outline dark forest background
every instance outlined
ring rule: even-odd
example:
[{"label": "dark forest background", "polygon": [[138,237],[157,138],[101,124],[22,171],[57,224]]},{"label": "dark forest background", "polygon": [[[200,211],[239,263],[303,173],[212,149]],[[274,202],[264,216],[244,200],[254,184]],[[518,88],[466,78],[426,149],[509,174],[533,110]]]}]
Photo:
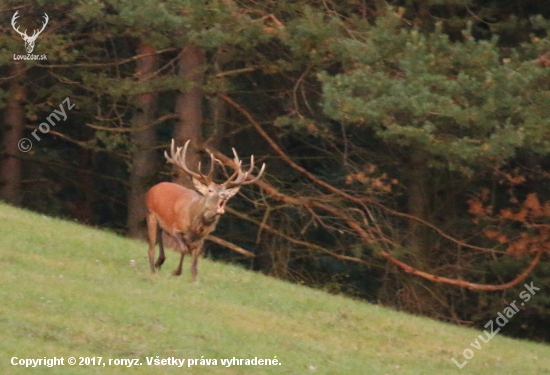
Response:
[{"label": "dark forest background", "polygon": [[[207,257],[240,264],[268,275],[446,321],[480,328],[519,295],[527,281],[542,289],[507,325],[504,334],[550,342],[550,244],[550,1],[426,0],[269,1],[203,0],[131,1],[60,1],[4,1],[0,7],[0,121],[1,138],[0,199],[18,206],[144,239],[146,235],[143,194],[156,183],[173,179],[185,185],[190,181],[174,175],[162,156],[173,137],[180,146],[188,139],[193,140],[189,165],[196,165],[208,149],[230,166],[231,147],[235,147],[245,162],[250,154],[268,166],[263,178],[233,198],[214,235],[254,254],[250,258],[211,241],[206,244]],[[13,55],[26,55],[25,43],[10,25],[17,10],[19,31],[40,29],[46,12],[50,20],[37,39],[33,54],[45,54],[48,60],[16,61]],[[32,150],[20,151],[18,144],[23,137],[32,142]],[[217,168],[219,182],[232,169]],[[67,117],[53,115],[63,106]]]}]

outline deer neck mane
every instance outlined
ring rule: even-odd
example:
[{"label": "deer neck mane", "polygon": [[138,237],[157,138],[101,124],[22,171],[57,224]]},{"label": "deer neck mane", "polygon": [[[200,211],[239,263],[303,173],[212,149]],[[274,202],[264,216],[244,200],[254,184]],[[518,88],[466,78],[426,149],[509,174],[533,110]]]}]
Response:
[{"label": "deer neck mane", "polygon": [[195,203],[193,208],[198,214],[193,217],[190,223],[190,232],[194,238],[198,240],[201,237],[205,236],[212,231],[215,227],[220,217],[220,216],[216,211],[217,205],[212,205],[210,201],[210,206],[214,206],[209,208],[209,202],[205,197],[201,196]]}]

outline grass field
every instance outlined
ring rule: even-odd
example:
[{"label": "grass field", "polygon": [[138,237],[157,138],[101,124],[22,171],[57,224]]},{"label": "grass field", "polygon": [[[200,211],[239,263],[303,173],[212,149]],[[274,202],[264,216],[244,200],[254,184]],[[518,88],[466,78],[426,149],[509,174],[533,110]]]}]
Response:
[{"label": "grass field", "polygon": [[[72,223],[24,211],[0,203],[0,374],[374,374],[500,374],[550,374],[550,347],[497,335],[478,350],[470,346],[481,332],[457,327],[394,311],[366,303],[283,282],[235,267],[202,259],[199,263],[199,284],[190,283],[189,260],[181,277],[170,276],[177,261],[177,255],[170,251],[163,270],[155,276],[149,273],[145,244]],[[63,366],[27,368],[11,362],[43,358],[63,357]],[[240,359],[268,359],[279,363],[269,365],[221,364],[234,357]],[[173,358],[186,359],[182,368],[172,364],[162,366],[147,362]],[[454,357],[459,364],[464,362],[463,349],[472,349],[473,356],[461,370],[450,360]],[[134,359],[141,364],[130,367],[126,359]],[[77,365],[68,364],[69,357],[75,357]],[[188,367],[188,359],[197,364]]]}]

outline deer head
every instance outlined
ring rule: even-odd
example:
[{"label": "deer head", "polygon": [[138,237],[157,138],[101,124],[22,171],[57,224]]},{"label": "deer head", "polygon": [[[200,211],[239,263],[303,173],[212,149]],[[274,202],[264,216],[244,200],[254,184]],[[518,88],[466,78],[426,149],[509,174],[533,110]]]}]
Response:
[{"label": "deer head", "polygon": [[165,150],[165,156],[168,162],[173,164],[192,177],[192,181],[195,188],[205,199],[205,206],[209,215],[216,215],[223,214],[227,200],[236,194],[242,185],[250,184],[258,180],[262,175],[265,169],[265,162],[257,175],[254,179],[247,180],[254,167],[254,156],[252,155],[249,169],[245,172],[242,171],[242,162],[239,158],[234,148],[232,148],[236,170],[223,184],[217,184],[213,182],[212,177],[215,163],[223,164],[210,153],[210,168],[207,176],[202,173],[201,163],[198,164],[198,173],[190,170],[187,166],[185,161],[187,149],[190,141],[186,142],[183,148],[179,147],[176,150],[174,141],[172,138],[170,157]]},{"label": "deer head", "polygon": [[45,12],[43,25],[40,30],[35,29],[32,36],[28,36],[25,29],[24,33],[19,31],[19,26],[16,27],[16,19],[19,17],[18,14],[19,11],[16,11],[11,20],[11,24],[14,30],[22,37],[25,42],[25,47],[28,54],[32,53],[34,48],[36,39],[42,32],[45,28],[48,22],[49,18]]}]

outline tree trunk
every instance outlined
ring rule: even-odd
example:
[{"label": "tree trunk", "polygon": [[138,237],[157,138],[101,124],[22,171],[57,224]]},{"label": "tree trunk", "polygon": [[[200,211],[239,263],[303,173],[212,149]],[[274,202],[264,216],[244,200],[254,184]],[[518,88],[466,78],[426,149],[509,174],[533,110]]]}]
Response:
[{"label": "tree trunk", "polygon": [[21,186],[21,161],[20,156],[24,153],[20,150],[30,151],[30,141],[21,142],[26,122],[24,108],[22,104],[26,97],[26,89],[19,76],[23,74],[24,68],[22,65],[16,64],[12,68],[12,76],[9,88],[10,95],[7,100],[4,115],[4,120],[5,128],[3,136],[3,144],[2,163],[0,173],[0,199],[12,204],[18,204],[22,201]]},{"label": "tree trunk", "polygon": [[[228,112],[227,103],[216,95],[213,95],[209,101],[209,105],[211,124],[211,128],[209,133],[209,137],[206,143],[216,149],[220,150],[223,139],[226,133],[225,126],[226,119]],[[214,75],[223,72],[225,65],[231,61],[231,55],[226,51],[231,47],[224,45],[219,47],[217,52],[214,56],[213,59]]]},{"label": "tree trunk", "polygon": [[[191,146],[188,150],[186,161],[189,168],[195,171],[201,157],[194,146],[202,142],[202,110],[204,69],[205,59],[204,52],[194,45],[190,44],[184,48],[179,58],[179,75],[189,86],[185,92],[180,92],[176,100],[176,113],[179,114],[180,121],[174,132],[174,138],[178,146],[183,145],[187,140],[191,140]],[[192,187],[189,177],[178,169],[174,168],[176,175],[174,182],[190,187]]]},{"label": "tree trunk", "polygon": [[[151,92],[147,92],[138,95],[136,99],[137,105],[133,123],[132,142],[133,153],[132,158],[132,165],[130,175],[130,189],[128,197],[128,215],[127,224],[129,236],[135,238],[146,238],[145,221],[146,214],[145,195],[150,186],[157,169],[156,154],[154,148],[157,142],[155,128],[151,125],[155,117],[157,95]],[[140,82],[146,81],[149,75],[155,71],[157,63],[157,56],[148,56],[141,58],[137,61],[136,76]],[[138,54],[154,53],[154,48],[143,43],[138,49]]]},{"label": "tree trunk", "polygon": [[[417,149],[412,151],[411,161],[408,172],[408,210],[409,214],[423,220],[428,220],[430,202],[428,192],[430,187],[428,170],[426,165],[428,160],[423,153]],[[423,263],[430,260],[430,255],[428,232],[425,226],[414,220],[410,220],[409,224],[410,240],[410,246],[414,249],[418,260]]]},{"label": "tree trunk", "polygon": [[[408,170],[408,210],[409,214],[425,221],[430,221],[430,195],[431,189],[429,169],[427,167],[427,156],[423,151],[413,149]],[[447,315],[447,307],[440,302],[445,299],[427,280],[411,280],[406,282],[398,296],[399,302],[403,309],[410,312],[434,317]],[[412,257],[406,262],[426,272],[431,272],[440,260],[435,252],[435,248],[430,242],[430,231],[427,227],[415,220],[409,220],[410,247],[413,251]]]},{"label": "tree trunk", "polygon": [[88,224],[92,224],[95,223],[94,216],[94,209],[93,209],[95,198],[95,180],[91,172],[94,170],[93,159],[94,154],[92,150],[84,148],[78,148],[78,170],[79,168],[78,177],[79,183],[82,187],[79,193],[73,214],[76,219],[80,222]]}]

